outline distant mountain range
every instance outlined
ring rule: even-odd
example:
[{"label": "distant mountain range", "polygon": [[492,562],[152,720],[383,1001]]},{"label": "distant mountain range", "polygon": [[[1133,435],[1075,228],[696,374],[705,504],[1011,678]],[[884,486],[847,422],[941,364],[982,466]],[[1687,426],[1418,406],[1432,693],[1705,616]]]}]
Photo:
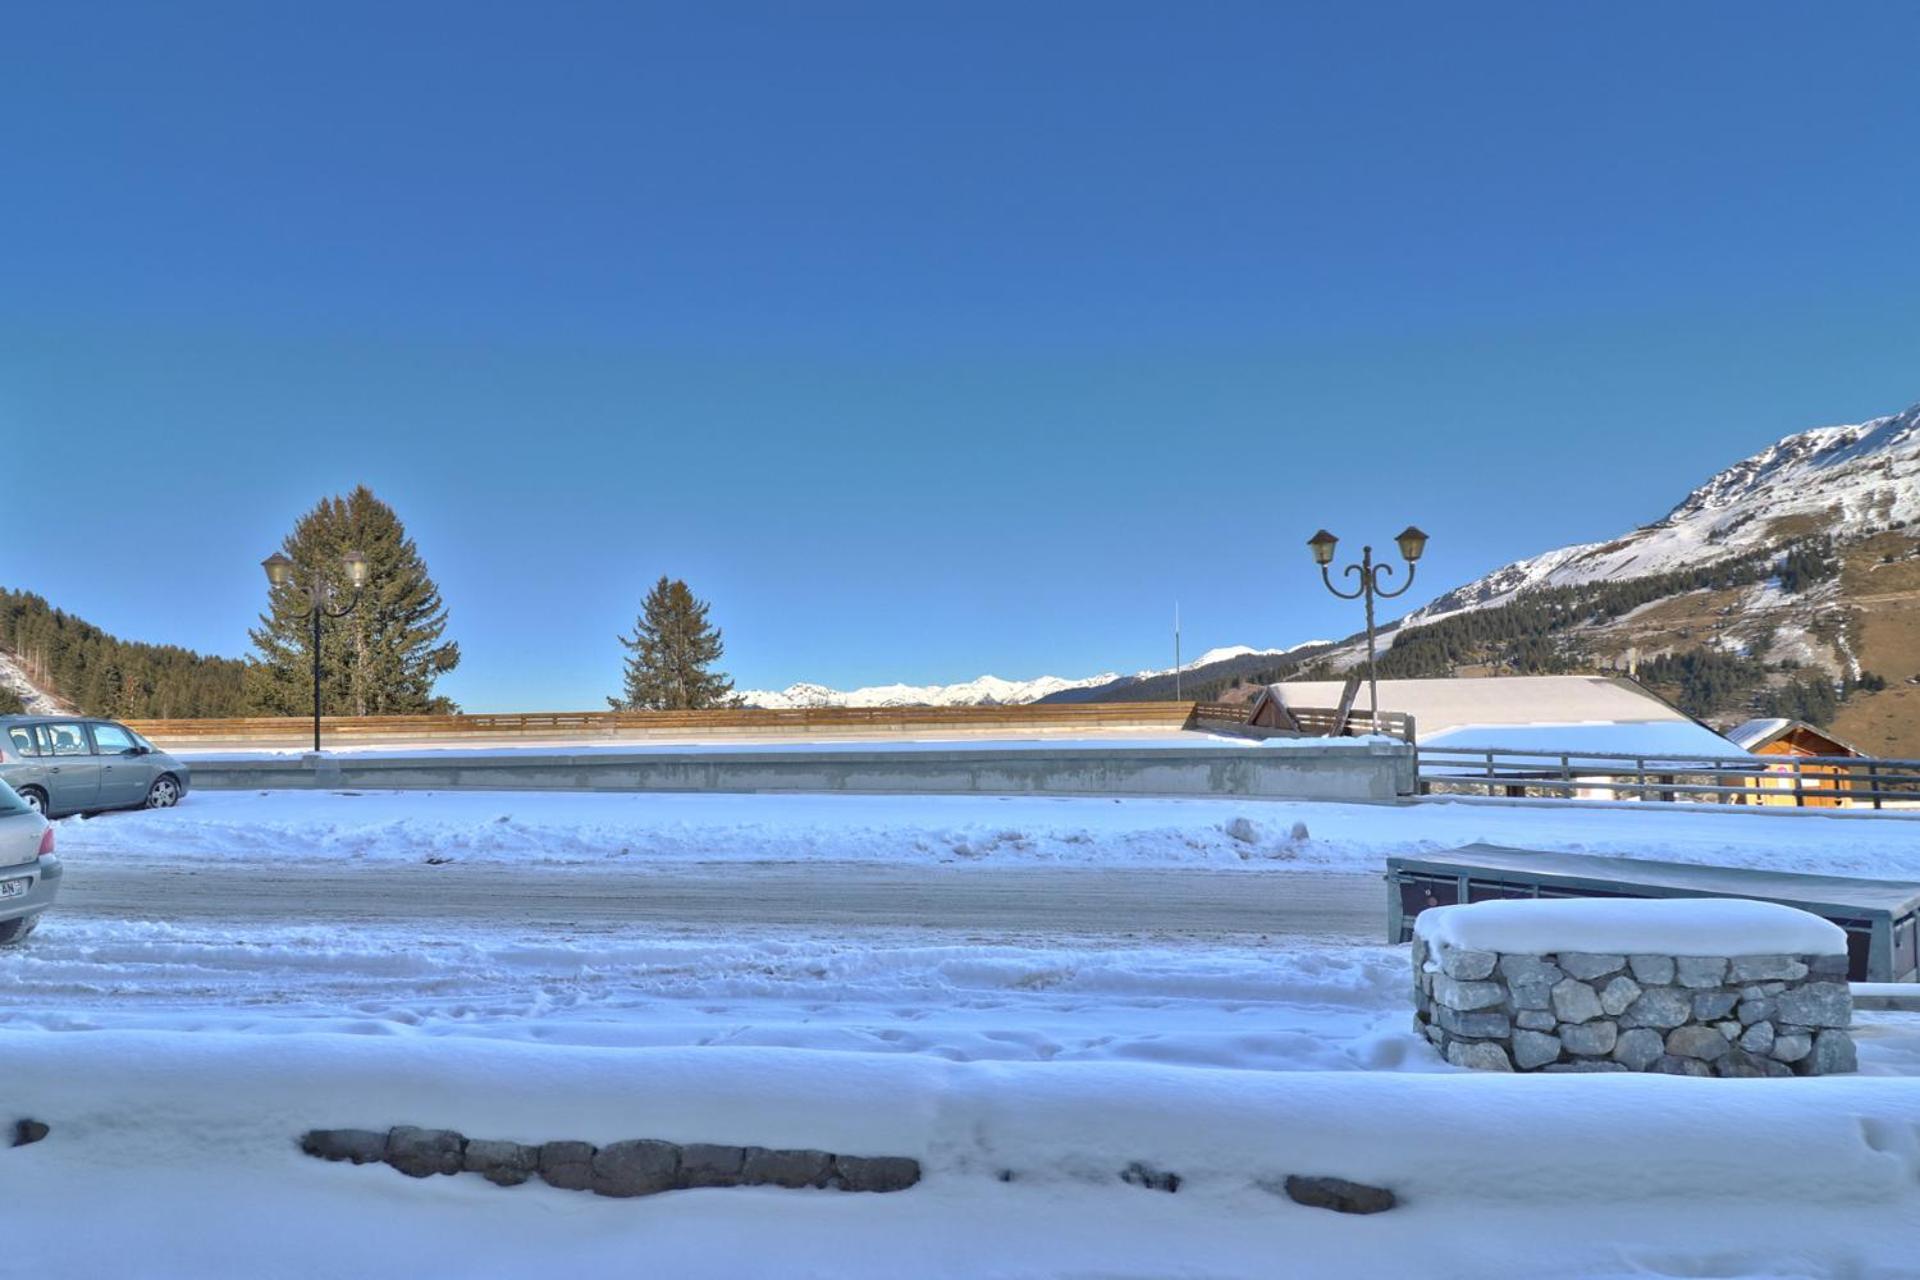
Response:
[{"label": "distant mountain range", "polygon": [[[1431,675],[1580,670],[1638,670],[1662,692],[1717,723],[1740,719],[1789,687],[1821,678],[1849,696],[1833,717],[1834,729],[1871,750],[1920,755],[1920,682],[1920,632],[1920,404],[1903,412],[1854,425],[1822,427],[1789,436],[1712,476],[1661,518],[1608,541],[1572,545],[1519,560],[1445,593],[1383,630],[1382,674]],[[1012,682],[990,677],[951,686],[890,685],[842,692],[811,684],[743,695],[755,706],[956,704],[1172,698],[1175,682],[1171,670]],[[1364,656],[1355,637],[1272,648],[1234,647],[1205,653],[1180,671],[1180,691],[1187,697],[1246,696],[1246,683],[1350,667]]]},{"label": "distant mountain range", "polygon": [[[1080,678],[1045,676],[1016,682],[988,675],[967,682],[943,685],[893,684],[841,691],[815,684],[799,683],[780,691],[748,690],[740,694],[747,705],[768,708],[852,706],[920,706],[1005,705],[1039,702],[1098,701],[1117,695],[1132,701],[1144,696],[1140,690],[1166,683],[1169,698],[1176,670],[1172,667],[1127,675],[1111,672]],[[1285,648],[1265,649],[1237,646],[1208,650],[1180,668],[1181,681],[1193,680],[1196,686],[1218,677],[1228,667],[1261,668],[1301,655],[1304,650],[1327,647],[1329,642],[1317,641]]]}]

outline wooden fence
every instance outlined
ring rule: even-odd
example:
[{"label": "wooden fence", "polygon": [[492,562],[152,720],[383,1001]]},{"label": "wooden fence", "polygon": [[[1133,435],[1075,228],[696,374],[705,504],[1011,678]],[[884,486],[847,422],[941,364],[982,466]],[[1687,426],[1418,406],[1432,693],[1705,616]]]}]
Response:
[{"label": "wooden fence", "polygon": [[[1191,702],[1121,702],[948,707],[830,707],[783,709],[746,708],[700,711],[489,713],[453,715],[322,717],[322,741],[367,743],[446,740],[587,739],[615,737],[844,734],[1115,729],[1178,730],[1192,723],[1194,706]],[[217,719],[133,720],[130,726],[165,747],[223,743],[267,745],[311,742],[312,720],[299,717],[248,717]]]},{"label": "wooden fence", "polygon": [[1418,779],[1422,794],[1465,794],[1672,801],[1684,800],[1756,806],[1920,808],[1920,760],[1851,757],[1738,756],[1663,756],[1428,746],[1419,748]]},{"label": "wooden fence", "polygon": [[[1346,716],[1344,730],[1346,736],[1360,736],[1375,733],[1408,742],[1414,742],[1414,719],[1406,713],[1383,711],[1376,716],[1364,711],[1350,711]],[[1331,708],[1287,707],[1288,711],[1303,736],[1331,736],[1341,723],[1339,711]],[[1199,703],[1194,706],[1194,720],[1200,724],[1215,723],[1245,725],[1253,704]]]}]

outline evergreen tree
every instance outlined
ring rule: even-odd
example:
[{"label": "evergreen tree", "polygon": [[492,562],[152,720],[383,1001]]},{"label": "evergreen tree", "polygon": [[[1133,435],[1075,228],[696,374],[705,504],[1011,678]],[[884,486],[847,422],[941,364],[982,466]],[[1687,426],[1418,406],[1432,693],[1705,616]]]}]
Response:
[{"label": "evergreen tree", "polygon": [[[0,645],[33,684],[84,714],[120,718],[184,718],[241,715],[243,666],[239,660],[202,655],[181,648],[124,641],[80,619],[53,608],[43,597],[0,587]],[[18,698],[0,697],[0,715],[13,711]]]},{"label": "evergreen tree", "polygon": [[329,589],[336,608],[354,599],[343,565],[344,554],[355,549],[367,558],[367,586],[350,615],[322,622],[321,681],[324,709],[330,714],[369,715],[436,713],[454,710],[450,700],[432,694],[434,680],[458,665],[458,643],[444,640],[448,613],[424,562],[394,511],[362,485],[344,497],[327,497],[300,518],[280,549],[293,561],[292,586],[271,592],[268,609],[250,633],[256,652],[246,672],[247,701],[256,714],[304,715],[312,708],[311,623],[306,618],[310,585],[317,581]]},{"label": "evergreen tree", "polygon": [[632,636],[618,637],[629,654],[625,661],[624,697],[607,699],[614,710],[675,710],[704,709],[737,705],[730,677],[710,669],[724,653],[721,632],[709,622],[709,604],[694,597],[684,581],[661,577],[646,597]]}]

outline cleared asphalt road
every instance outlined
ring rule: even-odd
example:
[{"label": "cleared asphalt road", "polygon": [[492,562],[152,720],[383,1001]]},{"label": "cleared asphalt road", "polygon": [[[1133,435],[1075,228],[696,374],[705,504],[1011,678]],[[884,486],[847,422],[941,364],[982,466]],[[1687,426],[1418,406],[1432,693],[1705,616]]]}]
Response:
[{"label": "cleared asphalt road", "polygon": [[685,864],[648,870],[409,864],[372,866],[69,865],[59,910],[83,917],[187,922],[379,924],[467,921],[529,930],[639,924],[705,929],[805,926],[937,930],[949,933],[1245,938],[1253,935],[1384,942],[1386,890],[1379,876],[1332,873],[1181,869],[890,867],[858,863]]}]

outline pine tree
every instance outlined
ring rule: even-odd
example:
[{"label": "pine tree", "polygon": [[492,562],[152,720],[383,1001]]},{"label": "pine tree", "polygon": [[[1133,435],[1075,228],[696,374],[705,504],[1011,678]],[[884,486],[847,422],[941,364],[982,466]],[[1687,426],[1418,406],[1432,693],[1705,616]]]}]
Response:
[{"label": "pine tree", "polygon": [[458,643],[444,640],[448,613],[424,562],[394,511],[361,485],[345,497],[326,498],[300,518],[280,549],[293,561],[291,587],[271,592],[268,610],[250,633],[256,652],[246,673],[247,701],[256,714],[303,715],[312,707],[311,623],[304,617],[315,578],[326,585],[337,608],[354,598],[342,561],[347,551],[358,550],[368,561],[367,583],[356,607],[346,617],[322,622],[321,681],[324,708],[329,714],[370,715],[434,713],[454,710],[452,702],[431,692],[435,680],[458,665]]},{"label": "pine tree", "polygon": [[624,697],[607,699],[614,710],[675,710],[704,709],[737,705],[729,676],[709,669],[724,654],[721,632],[709,622],[709,604],[694,597],[684,581],[661,577],[647,596],[632,636],[618,637],[630,655],[625,659]]}]

